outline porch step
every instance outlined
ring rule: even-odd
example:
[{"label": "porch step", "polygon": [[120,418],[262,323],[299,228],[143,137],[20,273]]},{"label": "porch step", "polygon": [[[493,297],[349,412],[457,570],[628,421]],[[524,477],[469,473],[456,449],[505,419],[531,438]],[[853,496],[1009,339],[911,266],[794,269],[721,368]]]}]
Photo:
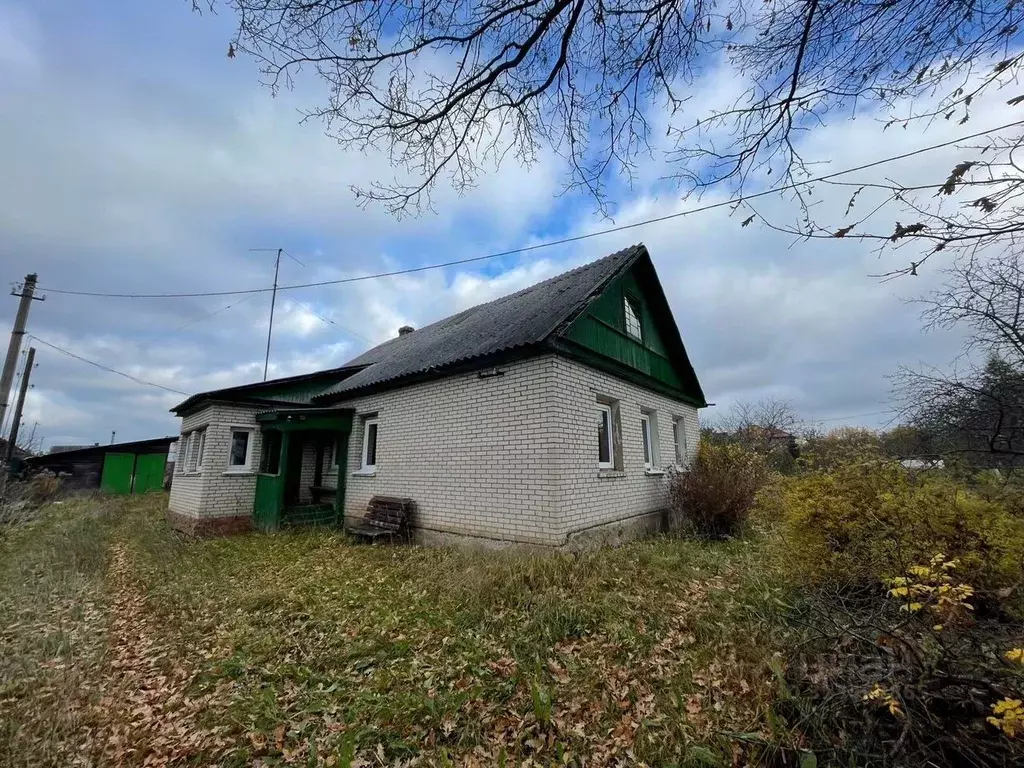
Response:
[{"label": "porch step", "polygon": [[322,525],[330,525],[335,523],[335,513],[332,504],[310,504],[285,509],[282,518],[282,525],[287,526]]}]

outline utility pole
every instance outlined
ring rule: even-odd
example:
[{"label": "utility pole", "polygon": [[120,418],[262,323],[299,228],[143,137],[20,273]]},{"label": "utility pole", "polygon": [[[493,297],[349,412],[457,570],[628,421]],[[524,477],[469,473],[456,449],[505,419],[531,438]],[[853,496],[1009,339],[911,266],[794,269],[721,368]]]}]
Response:
[{"label": "utility pole", "polygon": [[30,347],[22,377],[18,398],[15,407],[6,453],[6,460],[9,464],[14,455],[24,403],[29,386],[30,377],[34,363],[35,348]]},{"label": "utility pole", "polygon": [[283,249],[278,248],[276,257],[274,278],[267,339],[263,380],[267,380],[274,316],[280,264]]},{"label": "utility pole", "polygon": [[4,366],[0,378],[0,425],[4,422],[9,402],[10,392],[29,314],[30,305],[33,300],[45,300],[45,297],[38,297],[34,296],[37,280],[37,274],[33,273],[26,275],[20,294],[11,290],[11,295],[19,296],[21,300],[19,304],[12,331]]}]

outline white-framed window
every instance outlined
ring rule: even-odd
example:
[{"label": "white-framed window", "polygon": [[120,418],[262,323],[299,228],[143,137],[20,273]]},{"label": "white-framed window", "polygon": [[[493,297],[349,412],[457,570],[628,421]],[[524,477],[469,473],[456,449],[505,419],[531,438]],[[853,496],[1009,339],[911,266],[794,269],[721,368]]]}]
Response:
[{"label": "white-framed window", "polygon": [[178,450],[176,458],[176,470],[177,474],[184,474],[187,472],[189,457],[189,449],[192,436],[192,433],[187,433],[182,435],[179,441]]},{"label": "white-framed window", "polygon": [[196,430],[189,434],[189,452],[186,469],[190,472],[197,472],[202,470],[204,460],[206,428],[198,430]]},{"label": "white-framed window", "polygon": [[198,443],[196,463],[197,472],[203,470],[205,451],[206,433],[206,429],[203,429],[198,432]]},{"label": "white-framed window", "polygon": [[642,439],[645,471],[659,473],[661,465],[661,459],[659,447],[659,433],[657,411],[641,410],[641,435]]},{"label": "white-framed window", "polygon": [[687,463],[687,441],[685,420],[684,417],[678,417],[674,419],[673,426],[675,464],[681,467]]},{"label": "white-framed window", "polygon": [[248,471],[251,466],[252,442],[252,428],[232,427],[229,445],[228,466],[228,471]]},{"label": "white-framed window", "polygon": [[610,469],[614,468],[613,415],[611,406],[599,402],[596,406],[598,445],[598,469]]},{"label": "white-framed window", "polygon": [[640,311],[638,302],[627,295],[624,299],[624,306],[625,326],[627,334],[638,341],[642,341],[642,327],[640,319]]},{"label": "white-framed window", "polygon": [[361,470],[365,472],[372,472],[376,470],[377,458],[378,426],[378,421],[377,417],[371,417],[364,420],[362,456],[362,463]]},{"label": "white-framed window", "polygon": [[641,413],[641,427],[645,470],[649,470],[653,469],[654,463],[652,432],[650,413]]}]

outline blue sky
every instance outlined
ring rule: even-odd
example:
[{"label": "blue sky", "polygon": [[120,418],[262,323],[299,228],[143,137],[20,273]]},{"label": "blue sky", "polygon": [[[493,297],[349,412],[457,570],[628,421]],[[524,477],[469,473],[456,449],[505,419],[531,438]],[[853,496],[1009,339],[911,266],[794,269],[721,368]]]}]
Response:
[{"label": "blue sky", "polygon": [[[461,197],[444,185],[434,195],[435,214],[397,220],[380,208],[359,209],[349,187],[390,173],[383,157],[342,151],[314,122],[300,124],[299,109],[319,103],[320,83],[308,80],[276,97],[260,85],[254,63],[225,55],[235,24],[229,13],[197,15],[186,0],[139,3],[87,0],[0,1],[0,279],[6,284],[36,270],[42,287],[139,292],[225,290],[270,284],[273,255],[248,249],[283,247],[304,262],[282,261],[282,282],[308,282],[476,256],[608,226],[585,196],[560,196],[566,165],[549,152],[528,169],[510,162],[481,178],[476,189]],[[888,408],[888,375],[901,363],[945,363],[957,353],[956,333],[921,335],[914,308],[901,301],[935,284],[937,275],[883,285],[866,275],[907,262],[908,254],[878,256],[859,243],[792,244],[791,238],[740,223],[723,210],[480,264],[280,295],[271,375],[290,375],[339,364],[408,324],[419,326],[642,240],[650,249],[706,395],[720,407],[769,394],[791,399],[807,420],[879,425],[887,416],[858,416]],[[29,330],[49,342],[138,377],[189,393],[258,379],[262,373],[268,297],[123,301],[51,294],[33,307]],[[25,420],[52,444],[140,438],[178,431],[168,410],[180,397],[127,381],[41,347]],[[868,115],[832,124],[805,141],[804,150],[826,171],[950,138],[949,128],[882,134],[878,123]],[[614,223],[626,223],[695,206],[666,185],[660,157],[646,160],[635,186],[616,188]],[[955,159],[939,154],[895,169],[911,179]],[[693,89],[720,94],[722,73],[713,71]],[[0,322],[6,330],[16,307],[13,297],[0,302]],[[980,109],[971,125],[998,124],[1000,115]],[[783,216],[793,205],[780,197],[763,204]],[[845,207],[845,201],[825,200],[823,211]]]}]

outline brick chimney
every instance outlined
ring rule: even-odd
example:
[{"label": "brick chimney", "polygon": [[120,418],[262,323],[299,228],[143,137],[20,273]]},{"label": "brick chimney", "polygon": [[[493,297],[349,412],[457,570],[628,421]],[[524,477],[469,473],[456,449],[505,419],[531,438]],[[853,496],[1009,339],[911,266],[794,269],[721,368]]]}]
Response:
[{"label": "brick chimney", "polygon": [[415,329],[411,326],[406,325],[399,328],[398,331],[399,336],[403,336],[412,333]]}]

